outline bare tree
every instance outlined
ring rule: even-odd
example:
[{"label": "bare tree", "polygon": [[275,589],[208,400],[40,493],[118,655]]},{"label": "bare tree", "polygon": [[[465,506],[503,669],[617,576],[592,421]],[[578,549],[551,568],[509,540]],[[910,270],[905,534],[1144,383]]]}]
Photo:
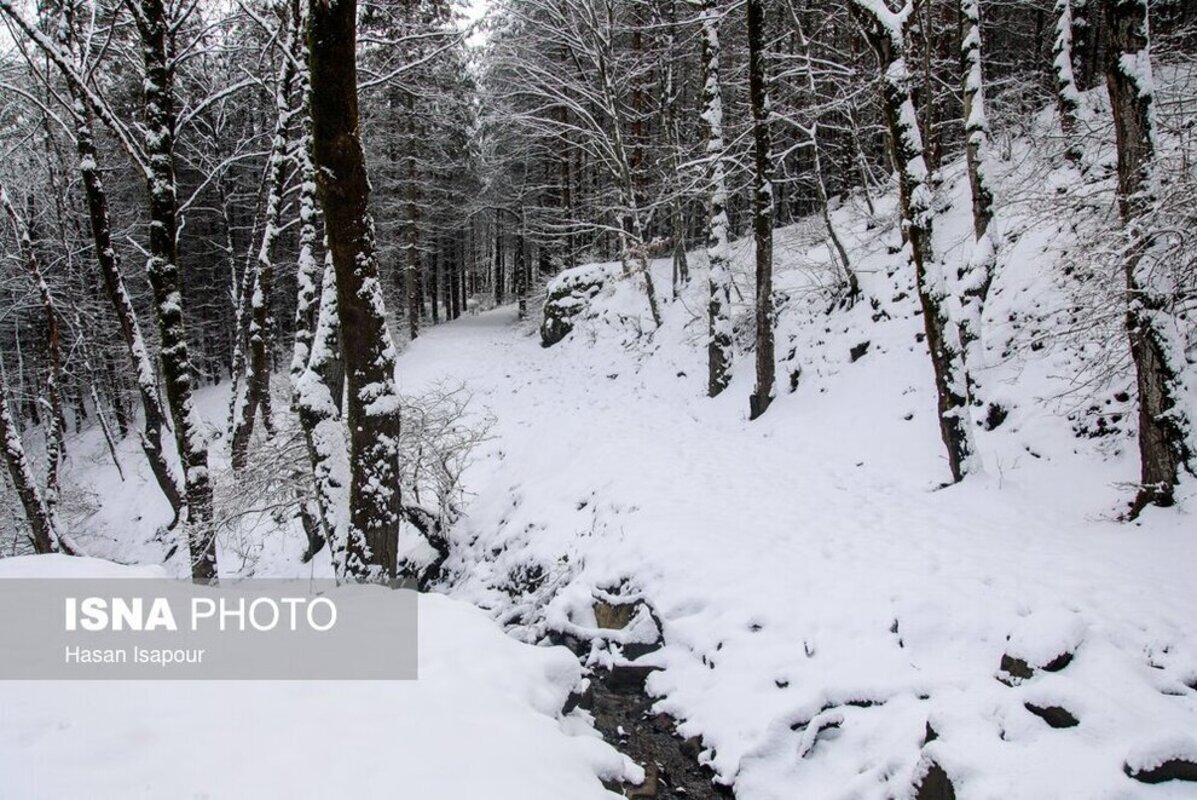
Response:
[{"label": "bare tree", "polygon": [[963,78],[962,87],[965,144],[965,155],[970,187],[974,238],[968,259],[961,262],[957,272],[955,292],[960,303],[959,335],[964,357],[969,366],[968,378],[972,381],[976,370],[982,366],[984,350],[980,343],[983,308],[993,279],[997,256],[995,242],[990,230],[994,214],[994,194],[988,173],[989,125],[985,101],[985,82],[983,76],[980,0],[960,0],[961,57]]},{"label": "bare tree", "polygon": [[914,272],[936,383],[940,429],[953,481],[959,481],[978,468],[970,426],[969,382],[963,354],[947,312],[945,282],[934,257],[932,246],[933,200],[922,137],[910,87],[910,77],[904,55],[915,8],[914,0],[906,0],[896,12],[883,0],[853,0],[865,35],[876,54],[880,68],[883,103],[893,162],[897,169],[902,224],[906,234],[906,253]]},{"label": "bare tree", "polygon": [[773,225],[774,221],[773,166],[771,115],[765,47],[765,18],[763,0],[746,0],[749,59],[749,80],[753,127],[753,231],[755,247],[756,281],[755,305],[756,321],[755,353],[756,381],[750,400],[750,419],[755,419],[765,412],[774,398],[775,388],[773,281]]},{"label": "bare tree", "polygon": [[1106,75],[1115,126],[1118,161],[1118,207],[1125,226],[1126,244],[1124,267],[1127,297],[1126,325],[1138,388],[1138,432],[1141,474],[1139,491],[1131,506],[1130,516],[1137,516],[1147,504],[1171,506],[1181,467],[1188,465],[1193,457],[1187,437],[1191,424],[1181,374],[1184,363],[1183,346],[1175,340],[1171,295],[1145,257],[1153,245],[1153,234],[1146,218],[1156,201],[1155,148],[1152,75],[1147,0],[1104,0],[1110,40]]},{"label": "bare tree", "polygon": [[392,579],[396,574],[400,507],[397,442],[401,417],[395,381],[395,353],[385,317],[385,309],[375,258],[373,221],[368,208],[370,190],[358,123],[355,0],[316,0],[311,7],[309,31],[313,152],[329,250],[335,274],[341,352],[347,380],[346,418],[349,430],[350,465],[349,520],[346,563],[348,574],[360,580]]},{"label": "bare tree", "polygon": [[720,82],[720,42],[719,33],[720,17],[715,0],[703,0],[699,15],[702,30],[704,75],[703,91],[704,107],[702,115],[707,127],[708,213],[707,253],[709,268],[708,340],[708,394],[713,398],[727,388],[731,377],[733,332],[731,323],[729,229],[726,205],[728,201],[723,132],[723,103]]},{"label": "bare tree", "polygon": [[281,46],[283,50],[275,86],[275,124],[266,174],[267,197],[261,240],[256,259],[248,272],[249,298],[249,313],[248,337],[250,354],[248,368],[243,381],[235,384],[231,456],[234,469],[244,468],[255,417],[260,410],[267,434],[273,433],[270,387],[271,352],[275,327],[271,298],[274,279],[273,251],[280,234],[283,197],[287,179],[288,147],[288,131],[293,115],[290,98],[297,66],[292,54],[298,51],[301,33],[298,19],[288,12],[283,21],[285,32]]},{"label": "bare tree", "polygon": [[1056,0],[1056,34],[1053,47],[1053,64],[1056,81],[1056,99],[1061,128],[1065,141],[1065,154],[1067,159],[1073,162],[1080,162],[1081,150],[1077,137],[1079,133],[1077,117],[1080,105],[1080,95],[1074,74],[1073,51],[1073,0]]}]

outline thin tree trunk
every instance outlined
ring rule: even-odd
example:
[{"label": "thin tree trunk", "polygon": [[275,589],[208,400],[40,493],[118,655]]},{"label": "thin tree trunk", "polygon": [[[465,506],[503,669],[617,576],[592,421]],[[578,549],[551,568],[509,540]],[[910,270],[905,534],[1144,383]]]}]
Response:
[{"label": "thin tree trunk", "polygon": [[0,368],[0,441],[5,461],[31,529],[31,539],[35,552],[41,554],[54,552],[58,539],[50,511],[43,500],[24,450],[18,426],[10,414],[3,370]]},{"label": "thin tree trunk", "polygon": [[1074,74],[1073,49],[1073,23],[1072,0],[1056,0],[1055,7],[1057,19],[1053,62],[1056,80],[1056,98],[1062,133],[1066,144],[1065,155],[1070,162],[1079,163],[1082,155],[1078,139],[1078,114],[1080,103],[1080,96]]},{"label": "thin tree trunk", "polygon": [[212,487],[208,466],[208,442],[193,403],[193,376],[183,316],[178,245],[179,220],[173,149],[176,124],[173,85],[173,20],[168,22],[163,0],[125,0],[133,12],[141,36],[144,65],[145,150],[149,163],[148,187],[150,229],[147,271],[158,315],[162,366],[178,450],[183,464],[187,503],[186,526],[193,581],[210,582],[217,578],[217,566]]},{"label": "thin tree trunk", "polygon": [[899,203],[902,221],[907,233],[908,258],[913,267],[936,384],[940,433],[947,451],[949,467],[954,483],[978,469],[970,427],[967,371],[955,333],[948,317],[943,276],[935,274],[936,265],[931,245],[933,210],[933,197],[929,184],[923,142],[910,89],[910,77],[903,54],[906,48],[912,5],[908,0],[900,13],[885,12],[885,17],[878,17],[880,9],[865,0],[856,0],[855,7],[866,37],[877,54],[882,80],[883,104],[892,157],[899,176]]},{"label": "thin tree trunk", "polygon": [[974,239],[968,260],[962,262],[957,274],[957,292],[960,302],[959,336],[970,379],[974,382],[970,389],[970,397],[975,390],[975,373],[983,366],[984,352],[981,340],[981,329],[984,306],[996,266],[996,247],[990,228],[993,217],[994,197],[988,177],[989,128],[985,104],[984,89],[980,10],[979,0],[960,0],[960,20],[964,130],[966,141],[966,161],[970,184]]},{"label": "thin tree trunk", "polygon": [[[170,504],[177,522],[184,504],[185,490],[172,468],[163,444],[162,432],[167,420],[158,391],[158,377],[144,340],[135,308],[124,283],[119,261],[112,239],[111,222],[106,191],[100,175],[92,125],[93,119],[90,108],[76,87],[70,84],[75,104],[75,137],[82,186],[87,204],[96,260],[105,292],[116,316],[137,385],[143,411],[143,430],[140,435],[140,443],[155,481]],[[123,419],[118,412],[118,424]]]},{"label": "thin tree trunk", "polygon": [[747,18],[749,57],[749,84],[753,121],[753,164],[754,168],[753,195],[753,229],[755,246],[756,284],[755,304],[756,324],[756,383],[750,399],[750,419],[757,419],[767,410],[775,396],[774,337],[773,332],[774,316],[772,292],[773,242],[772,226],[774,214],[771,115],[766,62],[763,0],[747,0]]},{"label": "thin tree trunk", "polygon": [[421,316],[420,289],[420,262],[418,221],[419,217],[419,196],[417,180],[417,168],[414,150],[417,133],[415,127],[414,95],[408,91],[406,99],[409,139],[408,145],[411,150],[407,159],[407,216],[405,228],[406,240],[406,260],[404,281],[409,338],[414,341],[418,336]]},{"label": "thin tree trunk", "polygon": [[298,20],[289,19],[286,23],[289,29],[276,86],[275,106],[276,112],[275,129],[267,170],[268,191],[262,237],[257,257],[252,269],[252,278],[249,302],[250,320],[248,335],[250,353],[249,368],[243,379],[241,394],[235,403],[231,450],[231,463],[234,470],[244,469],[256,415],[260,409],[266,433],[273,435],[270,389],[270,359],[275,325],[272,312],[273,268],[272,252],[279,235],[286,176],[288,129],[292,113],[289,102],[295,71],[290,55],[298,49]]},{"label": "thin tree trunk", "polygon": [[730,285],[729,228],[726,210],[727,192],[723,129],[719,24],[719,16],[715,0],[704,0],[700,13],[703,41],[704,86],[703,91],[704,105],[703,118],[707,128],[708,179],[709,183],[707,249],[709,269],[708,336],[708,396],[715,397],[730,384],[733,355],[733,333],[731,317]]},{"label": "thin tree trunk", "polygon": [[[860,288],[857,276],[853,269],[847,252],[834,226],[831,215],[820,149],[819,128],[819,120],[816,116],[810,126],[809,133],[815,189],[820,205],[822,218],[834,251],[833,256],[838,258],[847,282],[847,302],[852,305],[860,294]],[[794,5],[791,1],[788,5],[804,60],[807,79],[807,87],[813,104],[819,96],[815,75],[816,67],[812,57],[810,45]],[[865,190],[867,200],[869,191],[866,185]],[[871,214],[871,200],[869,204]]]},{"label": "thin tree trunk", "polygon": [[64,453],[64,414],[62,394],[62,355],[60,322],[54,299],[42,272],[28,228],[14,207],[4,186],[0,184],[0,205],[10,221],[23,259],[39,296],[46,322],[48,363],[46,389],[50,412],[46,427],[46,480],[43,501],[51,514],[58,498],[60,468]]}]

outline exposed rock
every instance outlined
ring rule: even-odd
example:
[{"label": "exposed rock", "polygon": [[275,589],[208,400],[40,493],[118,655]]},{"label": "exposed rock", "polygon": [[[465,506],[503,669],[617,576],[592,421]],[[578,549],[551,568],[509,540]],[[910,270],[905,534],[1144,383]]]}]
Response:
[{"label": "exposed rock", "polygon": [[1000,673],[1015,678],[1024,680],[1033,677],[1034,671],[1031,666],[1023,659],[1011,656],[1008,654],[1003,654],[999,667]]},{"label": "exposed rock", "polygon": [[720,800],[734,797],[731,788],[714,783],[714,771],[697,761],[704,748],[700,736],[684,740],[677,735],[676,722],[670,715],[652,712],[653,699],[643,694],[613,693],[603,681],[595,681],[593,714],[596,727],[609,742],[618,742],[618,749],[645,768],[646,780],[638,786],[605,784],[610,791],[629,797],[650,797],[662,800]]},{"label": "exposed rock", "polygon": [[642,601],[618,604],[608,602],[600,599],[594,603],[593,609],[597,627],[610,630],[617,630],[626,628],[631,621]]},{"label": "exposed rock", "polygon": [[1008,417],[1008,410],[1002,405],[998,403],[990,403],[987,407],[983,425],[984,429],[988,431],[996,430]]},{"label": "exposed rock", "polygon": [[604,682],[610,691],[617,694],[631,694],[644,693],[647,679],[653,671],[657,671],[660,667],[631,664],[617,664],[607,672]]},{"label": "exposed rock", "polygon": [[650,762],[643,766],[645,773],[645,780],[637,786],[625,786],[624,795],[630,798],[655,798],[659,796],[660,784],[660,769],[657,764]]},{"label": "exposed rock", "polygon": [[543,310],[543,319],[540,329],[542,346],[549,347],[561,341],[572,331],[576,317],[587,309],[590,300],[597,296],[607,281],[615,275],[614,268],[589,265],[566,270],[549,283]]},{"label": "exposed rock", "polygon": [[624,659],[630,661],[658,650],[663,646],[663,640],[660,622],[648,604],[642,600],[638,599],[623,603],[598,598],[592,607],[597,627],[604,630],[619,630],[628,632],[621,641],[617,640]]},{"label": "exposed rock", "polygon": [[1066,651],[1054,658],[1042,667],[1043,670],[1049,672],[1058,672],[1064,669],[1073,661],[1074,653]]},{"label": "exposed rock", "polygon": [[585,710],[592,710],[594,701],[594,690],[592,681],[587,680],[584,686],[572,691],[567,698],[562,710],[562,714],[568,714],[577,708],[581,708]]},{"label": "exposed rock", "polygon": [[954,786],[946,772],[938,763],[932,762],[916,788],[915,800],[956,800]]},{"label": "exposed rock", "polygon": [[1128,765],[1124,765],[1124,771],[1129,777],[1144,783],[1154,784],[1174,780],[1192,782],[1197,782],[1197,762],[1180,758],[1175,758],[1166,761],[1156,767],[1145,770],[1134,770]]},{"label": "exposed rock", "polygon": [[871,342],[869,341],[864,341],[850,348],[850,361],[854,363],[862,357],[868,352]]},{"label": "exposed rock", "polygon": [[1023,658],[1004,653],[1000,661],[998,679],[1010,686],[1025,680],[1030,679],[1038,668],[1047,672],[1058,672],[1066,668],[1073,661],[1074,655],[1071,651],[1064,651],[1042,664],[1033,665]]},{"label": "exposed rock", "polygon": [[1038,706],[1028,702],[1023,705],[1029,712],[1041,718],[1052,728],[1067,728],[1074,727],[1079,724],[1079,720],[1065,708],[1058,706]]}]

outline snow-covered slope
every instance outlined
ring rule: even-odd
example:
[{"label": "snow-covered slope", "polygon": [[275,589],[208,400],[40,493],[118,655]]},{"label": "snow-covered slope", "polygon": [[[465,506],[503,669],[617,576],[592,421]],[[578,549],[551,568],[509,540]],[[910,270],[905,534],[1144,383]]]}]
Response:
[{"label": "snow-covered slope", "polygon": [[[1116,522],[1137,472],[1124,372],[1097,372],[1110,347],[1067,271],[1067,248],[1089,233],[1066,230],[1035,198],[1000,216],[1001,267],[986,314],[987,363],[978,373],[987,406],[978,413],[978,442],[987,473],[950,488],[936,421],[932,377],[908,270],[898,257],[892,198],[880,198],[871,216],[857,197],[837,208],[834,222],[847,240],[866,297],[850,309],[836,307],[822,230],[812,221],[778,231],[780,396],[763,419],[747,422],[752,354],[742,355],[731,387],[714,401],[705,397],[705,284],[700,253],[693,282],[664,308],[665,325],[654,332],[635,279],[608,284],[565,341],[547,350],[504,309],[431,331],[411,346],[399,365],[407,388],[449,376],[465,381],[497,421],[496,442],[468,479],[477,496],[456,532],[446,591],[481,604],[530,641],[558,631],[595,631],[593,599],[607,589],[646,599],[663,624],[666,646],[643,661],[663,667],[647,684],[685,736],[702,735],[704,757],[742,799],[905,797],[932,761],[942,766],[963,798],[1147,798],[1193,796],[1192,784],[1143,785],[1124,774],[1197,749],[1197,594],[1192,481],[1182,486],[1180,508],[1152,511],[1136,525]],[[950,260],[968,237],[967,181],[958,165],[946,171],[936,250]],[[1026,142],[1015,142],[999,173],[1009,194],[1054,173]],[[736,244],[737,284],[751,298],[751,248]],[[1064,708],[1079,722],[1073,728],[1052,727],[1031,709]],[[1000,671],[1004,655],[1037,668],[1021,680]],[[1066,652],[1072,661],[1056,672],[1040,669]],[[747,306],[741,306],[740,341],[749,342]],[[657,286],[668,285],[669,264],[658,261]],[[1068,318],[1093,324],[1069,336]]]}]

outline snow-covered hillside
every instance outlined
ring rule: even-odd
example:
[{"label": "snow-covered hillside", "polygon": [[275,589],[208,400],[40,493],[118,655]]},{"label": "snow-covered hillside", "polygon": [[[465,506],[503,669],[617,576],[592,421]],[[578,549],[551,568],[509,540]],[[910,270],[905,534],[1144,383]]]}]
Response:
[{"label": "snow-covered hillside", "polygon": [[[905,797],[933,761],[946,771],[961,798],[1192,797],[1191,784],[1143,785],[1126,776],[1176,757],[1197,758],[1197,555],[1190,480],[1178,508],[1153,511],[1134,525],[1117,522],[1137,473],[1124,372],[1101,372],[1107,351],[1118,347],[1069,280],[1070,248],[1100,222],[1100,213],[1065,226],[1026,185],[1081,185],[1070,169],[1052,173],[1025,140],[1013,143],[999,186],[1028,199],[1000,217],[1000,267],[987,311],[977,439],[986,473],[951,488],[938,435],[932,377],[910,279],[899,256],[892,198],[868,215],[858,197],[840,206],[833,217],[849,248],[865,296],[850,309],[836,306],[822,229],[813,221],[778,231],[779,375],[796,386],[756,422],[746,421],[752,355],[742,356],[730,389],[714,401],[705,396],[705,291],[701,254],[693,282],[664,309],[664,326],[652,333],[646,303],[634,280],[608,282],[564,341],[547,350],[504,309],[434,331],[411,346],[400,366],[407,387],[451,375],[466,382],[497,420],[497,441],[468,479],[477,497],[457,531],[444,590],[482,605],[529,642],[564,633],[620,639],[596,627],[592,605],[613,593],[647,602],[662,625],[665,647],[638,661],[663,668],[647,681],[657,707],[681,721],[681,736],[702,736],[703,756],[740,798]],[[967,180],[957,164],[946,172],[936,251],[951,259],[968,232]],[[744,240],[735,246],[738,287],[750,299],[752,253]],[[1049,708],[1064,708],[1077,724],[1057,729],[1042,717]],[[1021,658],[1035,671],[1025,680],[1003,670]],[[742,303],[740,342],[751,342],[748,306]],[[657,261],[657,284],[667,285],[669,264]],[[592,664],[619,657],[594,647]]]}]

